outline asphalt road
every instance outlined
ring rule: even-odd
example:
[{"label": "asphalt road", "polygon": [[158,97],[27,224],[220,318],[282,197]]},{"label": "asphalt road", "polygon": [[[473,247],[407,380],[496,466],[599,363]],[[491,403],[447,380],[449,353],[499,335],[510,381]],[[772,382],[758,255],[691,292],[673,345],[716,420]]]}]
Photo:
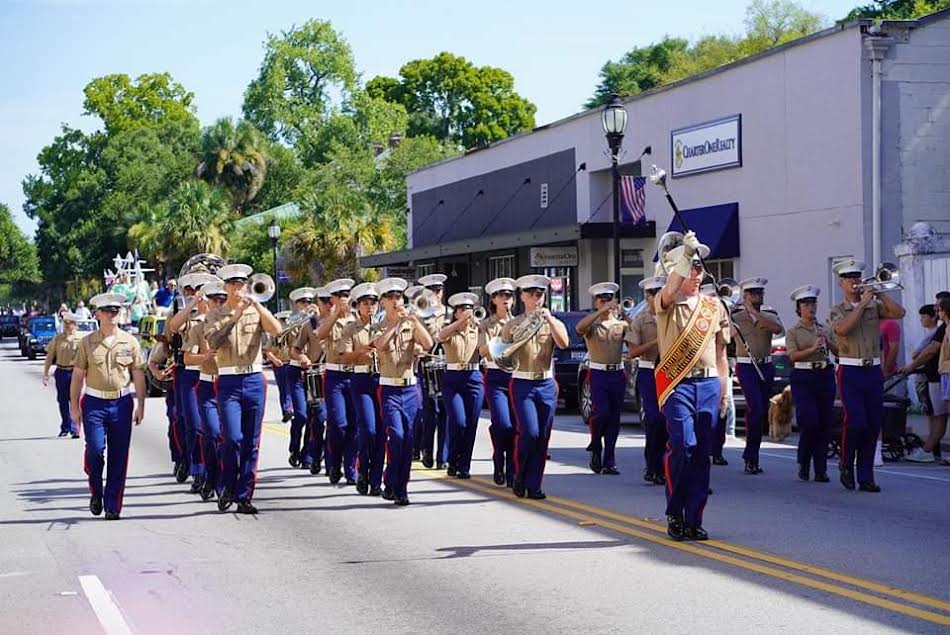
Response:
[{"label": "asphalt road", "polygon": [[761,477],[743,476],[738,443],[726,450],[731,466],[715,468],[705,525],[714,539],[708,543],[672,543],[664,536],[662,488],[642,483],[642,438],[637,427],[624,427],[619,454],[622,476],[594,476],[586,468],[586,430],[577,416],[558,416],[544,485],[548,501],[520,501],[490,483],[490,445],[486,424],[480,429],[473,481],[452,481],[427,470],[414,471],[408,508],[399,508],[287,466],[287,427],[277,422],[276,390],[270,391],[255,502],[262,511],[256,518],[218,512],[213,503],[202,503],[171,478],[162,401],[149,399],[145,423],[136,429],[122,521],[110,522],[90,516],[80,440],[59,439],[54,389],[40,384],[42,361],[27,362],[7,339],[0,346],[0,491],[0,633],[88,633],[475,632],[778,632],[947,632],[950,619],[950,468],[931,465],[890,465],[878,472],[883,494],[849,493],[836,484],[800,483],[795,478],[794,450],[788,445],[766,444]]}]

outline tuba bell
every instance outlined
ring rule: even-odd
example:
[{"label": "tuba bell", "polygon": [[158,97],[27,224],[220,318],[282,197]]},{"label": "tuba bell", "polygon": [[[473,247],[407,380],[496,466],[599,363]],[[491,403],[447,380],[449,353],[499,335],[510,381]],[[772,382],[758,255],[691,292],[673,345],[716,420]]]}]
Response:
[{"label": "tuba bell", "polygon": [[250,278],[248,282],[248,296],[262,304],[268,302],[274,295],[276,288],[275,282],[271,276],[265,273],[255,273]]},{"label": "tuba bell", "polygon": [[498,337],[491,338],[487,344],[492,360],[503,370],[507,372],[513,372],[517,370],[519,365],[517,360],[512,359],[513,354],[526,344],[534,335],[538,333],[544,324],[544,320],[538,311],[527,315],[526,319],[512,330],[512,343],[504,342]]}]

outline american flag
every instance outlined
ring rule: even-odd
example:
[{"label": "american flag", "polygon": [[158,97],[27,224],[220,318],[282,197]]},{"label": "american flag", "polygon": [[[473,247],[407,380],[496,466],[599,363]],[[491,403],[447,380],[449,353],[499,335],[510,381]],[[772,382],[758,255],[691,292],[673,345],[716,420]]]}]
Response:
[{"label": "american flag", "polygon": [[621,176],[620,181],[620,200],[621,222],[625,223],[638,224],[645,222],[645,205],[646,191],[645,187],[646,177]]}]

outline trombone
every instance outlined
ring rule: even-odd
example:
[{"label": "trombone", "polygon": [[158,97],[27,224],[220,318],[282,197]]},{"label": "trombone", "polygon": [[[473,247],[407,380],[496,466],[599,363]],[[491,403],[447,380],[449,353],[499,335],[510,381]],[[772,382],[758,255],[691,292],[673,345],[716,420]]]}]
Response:
[{"label": "trombone", "polygon": [[875,293],[879,293],[904,289],[900,281],[900,275],[898,267],[894,263],[888,262],[883,262],[877,268],[873,277],[863,279],[859,284],[855,285],[855,291],[862,292],[869,290]]}]

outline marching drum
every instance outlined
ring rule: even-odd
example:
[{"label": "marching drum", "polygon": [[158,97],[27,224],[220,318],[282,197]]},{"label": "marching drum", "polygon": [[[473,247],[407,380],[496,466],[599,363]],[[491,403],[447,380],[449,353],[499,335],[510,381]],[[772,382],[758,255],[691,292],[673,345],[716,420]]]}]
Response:
[{"label": "marching drum", "polygon": [[313,404],[324,400],[323,370],[322,366],[316,366],[305,371],[304,375],[304,379],[306,398],[308,404]]},{"label": "marching drum", "polygon": [[437,399],[442,397],[442,389],[446,367],[446,363],[441,360],[431,359],[423,363],[423,379],[426,396],[432,399]]}]

